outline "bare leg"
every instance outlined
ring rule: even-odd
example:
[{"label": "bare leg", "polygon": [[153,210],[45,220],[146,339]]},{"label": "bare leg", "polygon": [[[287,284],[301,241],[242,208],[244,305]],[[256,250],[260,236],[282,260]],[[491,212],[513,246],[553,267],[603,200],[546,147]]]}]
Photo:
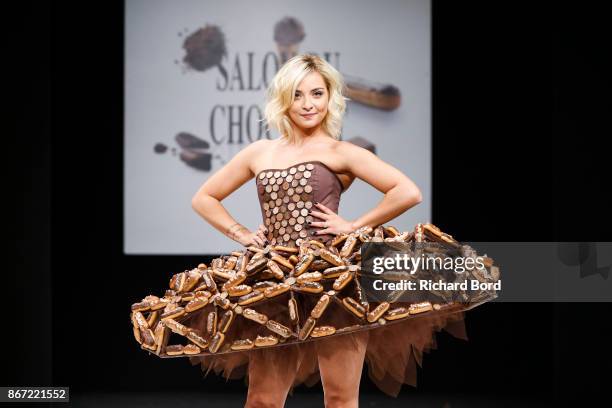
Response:
[{"label": "bare leg", "polygon": [[[369,332],[364,331],[357,333],[338,336],[319,341],[318,350],[318,361],[324,392],[325,408],[358,408],[359,387],[368,339]],[[357,350],[352,344],[357,343]]]},{"label": "bare leg", "polygon": [[[276,408],[283,407],[289,390],[293,384],[297,371],[297,358],[293,358],[296,350],[291,350],[292,346],[288,346],[273,350],[255,350],[250,352],[248,372],[249,376],[249,384],[247,397],[245,408]],[[273,356],[269,353],[282,353],[284,363],[280,364],[271,364],[270,361],[278,361],[279,354]]]}]

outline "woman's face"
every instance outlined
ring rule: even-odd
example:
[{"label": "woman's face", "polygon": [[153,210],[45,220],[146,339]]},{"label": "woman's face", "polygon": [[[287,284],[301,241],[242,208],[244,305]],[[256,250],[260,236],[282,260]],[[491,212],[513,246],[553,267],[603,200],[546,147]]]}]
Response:
[{"label": "woman's face", "polygon": [[295,99],[289,110],[289,115],[294,124],[303,129],[309,129],[318,126],[326,116],[328,108],[329,96],[327,88],[323,78],[318,72],[315,71],[308,74],[299,84],[296,90]]}]

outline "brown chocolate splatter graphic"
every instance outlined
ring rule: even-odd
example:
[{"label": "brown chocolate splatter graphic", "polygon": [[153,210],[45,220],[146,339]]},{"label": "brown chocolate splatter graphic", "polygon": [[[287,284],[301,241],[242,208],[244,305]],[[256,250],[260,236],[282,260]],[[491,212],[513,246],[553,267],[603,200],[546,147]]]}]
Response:
[{"label": "brown chocolate splatter graphic", "polygon": [[165,144],[161,143],[156,143],[154,146],[154,152],[160,154],[162,154],[166,152],[168,147]]},{"label": "brown chocolate splatter graphic", "polygon": [[184,149],[199,148],[206,149],[210,149],[210,145],[206,140],[201,139],[196,136],[186,132],[179,132],[175,137],[176,142]]},{"label": "brown chocolate splatter graphic", "polygon": [[200,71],[205,71],[210,68],[216,66],[220,67],[220,63],[223,57],[227,55],[225,40],[225,36],[218,26],[208,24],[204,27],[199,29],[186,37],[183,43],[183,48],[186,52],[183,61],[186,65],[195,70]]},{"label": "brown chocolate splatter graphic", "polygon": [[211,163],[212,155],[206,152],[198,150],[183,150],[180,154],[181,160],[191,167],[204,171],[211,171]]},{"label": "brown chocolate splatter graphic", "polygon": [[180,159],[191,167],[204,171],[210,171],[212,166],[211,167],[212,155],[208,151],[210,144],[206,141],[196,136],[186,132],[180,132],[175,136],[175,140],[179,146],[183,149],[180,154]]},{"label": "brown chocolate splatter graphic", "polygon": [[296,18],[287,16],[276,23],[274,27],[274,40],[277,44],[277,46],[281,64],[283,64],[289,59],[297,54],[299,50],[299,46],[305,35],[303,24],[298,20]]},{"label": "brown chocolate splatter graphic", "polygon": [[[211,169],[212,154],[208,152],[210,145],[207,141],[187,132],[180,132],[175,136],[175,140],[182,150],[179,155],[180,159],[189,166],[204,171],[210,171]],[[167,152],[168,146],[163,143],[159,142],[154,145],[154,153],[161,154]],[[177,147],[171,147],[170,150],[173,156],[177,155]],[[219,158],[218,154],[215,158]]]},{"label": "brown chocolate splatter graphic", "polygon": [[274,29],[274,40],[280,44],[287,45],[301,42],[305,38],[304,28],[301,22],[295,18],[287,16],[282,19],[275,24]]}]

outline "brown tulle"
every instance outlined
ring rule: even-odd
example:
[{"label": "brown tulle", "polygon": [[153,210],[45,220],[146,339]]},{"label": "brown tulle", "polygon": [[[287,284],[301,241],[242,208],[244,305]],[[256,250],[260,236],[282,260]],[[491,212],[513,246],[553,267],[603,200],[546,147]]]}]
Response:
[{"label": "brown tulle", "polygon": [[[229,380],[244,378],[248,385],[248,368],[250,357],[257,353],[258,361],[266,361],[267,369],[295,376],[291,390],[301,384],[312,386],[320,381],[318,362],[319,347],[326,341],[336,341],[338,336],[344,337],[343,345],[357,350],[359,341],[367,338],[365,361],[368,367],[368,376],[379,389],[390,396],[397,397],[403,384],[417,386],[417,365],[422,366],[423,353],[436,348],[436,333],[443,329],[456,338],[468,340],[464,320],[464,311],[450,314],[442,315],[420,316],[380,327],[300,343],[219,355],[197,356],[188,357],[192,365],[199,364],[207,376],[211,371]],[[265,327],[243,319],[237,319],[226,334],[226,338],[255,338],[257,334],[266,335],[270,334]],[[336,327],[350,326],[357,322],[341,308],[335,309],[330,305],[321,321],[321,325],[332,324]],[[287,312],[281,308],[282,302],[263,305],[257,308],[259,312],[266,313],[270,318],[281,321]],[[205,313],[199,313],[183,324],[203,333],[206,324]],[[302,299],[308,311],[314,301],[310,298]]]}]

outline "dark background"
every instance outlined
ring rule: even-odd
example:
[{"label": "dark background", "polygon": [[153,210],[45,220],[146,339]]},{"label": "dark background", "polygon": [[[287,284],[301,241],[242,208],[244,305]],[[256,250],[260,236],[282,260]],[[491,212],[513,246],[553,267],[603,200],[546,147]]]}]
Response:
[{"label": "dark background", "polygon": [[[3,163],[4,199],[9,202],[5,235],[9,242],[9,262],[5,270],[2,370],[0,385],[69,385],[72,392],[135,390],[208,389],[212,392],[246,391],[241,381],[228,382],[213,375],[205,378],[184,359],[162,360],[138,349],[131,334],[129,304],[166,286],[170,275],[207,259],[197,256],[126,256],[122,254],[123,72],[123,2],[106,1],[89,10],[81,3],[15,5],[7,26],[8,49],[4,52],[5,64],[12,70],[6,78],[11,122]],[[610,152],[603,147],[610,134],[610,56],[608,38],[612,38],[606,15],[596,2],[551,3],[537,2],[433,1],[433,223],[462,241],[610,241]],[[573,399],[594,398],[610,385],[610,303],[494,303],[472,310],[467,317],[469,343],[440,333],[437,350],[425,355],[417,391],[405,385],[404,392],[453,392],[541,398],[561,405]],[[378,392],[363,372],[362,392]],[[301,387],[298,392],[320,392],[320,385],[312,389]]]}]

